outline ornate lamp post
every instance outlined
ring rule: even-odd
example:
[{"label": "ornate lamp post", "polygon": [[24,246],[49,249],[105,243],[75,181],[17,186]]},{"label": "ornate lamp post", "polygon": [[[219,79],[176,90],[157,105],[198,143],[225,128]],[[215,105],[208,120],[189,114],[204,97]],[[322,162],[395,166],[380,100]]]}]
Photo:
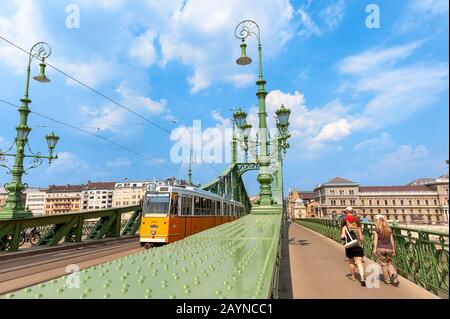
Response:
[{"label": "ornate lamp post", "polygon": [[[259,26],[253,20],[244,20],[238,24],[235,30],[235,36],[242,41],[241,46],[241,56],[235,62],[240,65],[246,65],[251,63],[252,59],[246,56],[246,46],[245,41],[247,37],[254,35],[258,42],[258,55],[259,75],[256,83],[258,87],[257,93],[259,108],[259,125],[258,130],[260,154],[259,155],[259,163],[260,167],[257,179],[260,185],[260,197],[259,204],[262,206],[268,206],[274,203],[272,195],[271,185],[274,179],[269,169],[270,161],[269,141],[267,127],[267,115],[265,101],[267,94],[265,87],[266,82],[263,77],[262,66],[262,49]],[[249,128],[244,126],[246,123],[245,118],[247,114],[243,111],[237,111],[234,115],[235,120],[238,127],[244,130]],[[287,138],[287,122],[289,115],[286,116],[286,112],[282,110],[279,117],[279,121],[286,130],[285,135],[285,141]]]},{"label": "ornate lamp post", "polygon": [[[11,181],[4,186],[8,193],[5,206],[0,213],[0,219],[7,219],[31,217],[32,213],[24,208],[22,201],[22,193],[27,188],[27,184],[22,182],[22,176],[27,173],[30,169],[36,168],[42,164],[42,159],[48,159],[50,165],[53,159],[57,159],[57,155],[53,155],[54,150],[59,139],[53,132],[45,136],[48,146],[49,152],[49,156],[44,156],[39,153],[32,152],[28,143],[28,136],[31,130],[27,122],[30,111],[28,105],[32,102],[29,98],[29,86],[32,58],[41,59],[40,68],[40,74],[34,77],[35,80],[44,83],[50,82],[45,73],[45,59],[49,57],[51,53],[51,49],[49,45],[43,42],[39,42],[32,47],[29,53],[29,61],[27,69],[27,74],[24,98],[20,100],[23,105],[18,109],[20,116],[20,120],[19,124],[16,128],[16,137],[14,142],[6,152],[0,151],[0,166],[7,168],[12,177]],[[8,168],[6,157],[14,157],[14,164],[12,169]],[[31,166],[24,170],[23,162],[25,158],[31,158]],[[16,154],[8,153],[16,144]],[[27,147],[30,154],[25,154],[25,147]]]}]

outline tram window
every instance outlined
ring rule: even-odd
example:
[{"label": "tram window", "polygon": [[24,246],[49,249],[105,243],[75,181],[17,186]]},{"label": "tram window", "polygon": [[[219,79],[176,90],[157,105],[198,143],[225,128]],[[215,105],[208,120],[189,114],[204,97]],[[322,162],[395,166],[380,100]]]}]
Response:
[{"label": "tram window", "polygon": [[179,201],[179,197],[178,193],[171,193],[171,205],[170,214],[173,215],[178,215]]},{"label": "tram window", "polygon": [[192,206],[192,197],[182,196],[181,209],[181,215],[193,215],[191,214]]},{"label": "tram window", "polygon": [[148,194],[145,199],[144,202],[144,214],[166,214],[168,213],[169,205],[169,194],[167,193],[162,193],[158,194]]},{"label": "tram window", "polygon": [[195,196],[194,199],[194,215],[201,215],[202,208],[201,207],[201,199],[197,196]]},{"label": "tram window", "polygon": [[212,215],[213,213],[212,200],[210,199],[206,199],[205,203],[206,201],[205,215]]}]

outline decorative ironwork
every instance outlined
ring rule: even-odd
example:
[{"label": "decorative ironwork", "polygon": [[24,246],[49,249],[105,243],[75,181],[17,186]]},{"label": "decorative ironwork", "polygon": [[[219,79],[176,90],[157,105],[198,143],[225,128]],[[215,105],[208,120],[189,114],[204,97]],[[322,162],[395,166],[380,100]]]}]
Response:
[{"label": "decorative ironwork", "polygon": [[40,60],[48,58],[51,54],[51,48],[47,43],[43,42],[38,42],[40,43],[37,43],[31,48],[30,53],[30,62],[33,57]]},{"label": "decorative ironwork", "polygon": [[[392,227],[396,251],[393,261],[399,273],[403,276],[437,295],[443,295],[448,297],[449,291],[449,234],[424,230],[406,228],[395,226],[390,226]],[[298,219],[297,222],[302,225],[326,236],[336,241],[341,242],[340,237],[340,228],[339,221],[323,219]],[[373,241],[374,223],[363,223],[364,247],[364,251],[367,257],[373,258]]]},{"label": "decorative ironwork", "polygon": [[260,42],[260,30],[258,25],[254,21],[250,20],[244,20],[236,26],[235,33],[236,38],[240,39],[241,40],[245,40],[248,36],[253,35],[257,36],[258,42],[259,44]]}]

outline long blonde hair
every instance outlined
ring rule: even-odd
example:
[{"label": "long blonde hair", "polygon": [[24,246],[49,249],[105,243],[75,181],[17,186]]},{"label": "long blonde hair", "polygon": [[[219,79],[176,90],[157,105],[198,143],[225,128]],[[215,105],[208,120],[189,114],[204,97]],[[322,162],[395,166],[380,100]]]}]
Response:
[{"label": "long blonde hair", "polygon": [[384,218],[380,218],[375,221],[375,228],[382,240],[386,240],[390,238],[392,231],[390,226],[389,226]]}]

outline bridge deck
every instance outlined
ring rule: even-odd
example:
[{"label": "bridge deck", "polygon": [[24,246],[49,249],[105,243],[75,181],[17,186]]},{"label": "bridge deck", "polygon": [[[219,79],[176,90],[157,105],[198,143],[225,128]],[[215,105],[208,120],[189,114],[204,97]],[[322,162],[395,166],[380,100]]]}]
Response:
[{"label": "bridge deck", "polygon": [[[288,223],[284,238],[284,254],[281,266],[280,298],[293,298],[350,299],[408,299],[412,298],[419,299],[432,299],[438,297],[424,289],[401,277],[399,287],[386,286],[381,280],[379,288],[372,288],[362,287],[359,281],[351,281],[346,276],[349,272],[342,245],[320,234],[295,223]],[[365,258],[365,267],[374,262]]]}]

